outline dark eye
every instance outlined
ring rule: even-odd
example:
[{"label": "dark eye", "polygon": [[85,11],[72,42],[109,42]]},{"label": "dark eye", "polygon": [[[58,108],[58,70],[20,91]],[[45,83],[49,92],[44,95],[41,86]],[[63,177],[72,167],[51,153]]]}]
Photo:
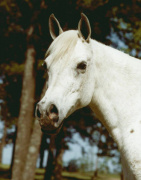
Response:
[{"label": "dark eye", "polygon": [[46,70],[47,72],[47,64],[44,62],[42,65],[42,66],[45,72]]},{"label": "dark eye", "polygon": [[81,72],[85,72],[87,65],[87,63],[86,62],[82,62],[77,65],[77,69],[83,71]]}]

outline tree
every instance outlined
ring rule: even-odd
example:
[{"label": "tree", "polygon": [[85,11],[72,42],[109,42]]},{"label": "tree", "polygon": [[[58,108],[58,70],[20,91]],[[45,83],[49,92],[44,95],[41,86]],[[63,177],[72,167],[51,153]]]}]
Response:
[{"label": "tree", "polygon": [[52,174],[53,176],[54,163],[54,159],[55,149],[56,151],[55,146],[55,136],[51,136],[50,139],[50,141],[48,153],[48,158],[46,168],[44,179],[45,180],[51,180]]},{"label": "tree", "polygon": [[[25,69],[23,79],[23,85],[22,90],[21,103],[20,112],[17,127],[17,133],[16,146],[14,156],[14,162],[12,172],[12,179],[15,180],[17,179],[18,180],[20,179],[23,171],[24,170],[25,162],[28,150],[29,142],[31,134],[32,123],[33,119],[34,104],[35,88],[35,75],[34,77],[35,71],[34,67],[35,61],[35,55],[36,53],[34,47],[31,45],[29,45],[29,46],[26,53],[27,54],[26,56]],[[29,42],[29,39],[32,35],[34,28],[35,27],[31,26],[30,27],[28,30],[27,37]]]},{"label": "tree", "polygon": [[65,139],[69,135],[67,130],[65,126],[64,126],[60,133],[55,137],[55,142],[56,152],[54,162],[55,167],[54,165],[53,175],[53,179],[56,180],[60,180],[62,179],[63,163],[63,155],[65,150],[69,148],[68,147],[66,143],[67,143]]},{"label": "tree", "polygon": [[[79,169],[77,162],[77,160],[76,159],[72,159],[68,164],[67,168],[66,166],[67,170],[67,171],[72,172],[77,172]],[[82,164],[81,163],[81,165],[82,165]],[[82,168],[83,168],[83,167],[82,166]]]},{"label": "tree", "polygon": [[33,131],[31,137],[28,150],[26,161],[22,177],[23,177],[22,180],[23,180],[32,179],[30,180],[34,179],[36,167],[36,164],[39,151],[40,143],[41,143],[42,133],[40,129],[38,120],[35,120],[34,125]]},{"label": "tree", "polygon": [[[24,169],[22,176],[22,180],[25,180],[30,179],[30,180],[34,179],[36,167],[36,164],[38,155],[41,142],[42,134],[39,124],[38,120],[36,119],[34,122],[33,131],[31,136],[27,154],[26,161]],[[46,89],[46,84],[45,83],[41,96],[41,99],[45,93]]]},{"label": "tree", "polygon": [[6,143],[5,141],[6,141],[7,130],[7,126],[8,125],[4,124],[3,133],[3,135],[0,141],[0,163],[2,163],[2,159],[3,149]]},{"label": "tree", "polygon": [[61,131],[56,137],[55,135],[50,137],[50,142],[48,152],[48,158],[47,163],[46,170],[44,178],[44,180],[49,179],[47,180],[51,180],[51,178],[55,180],[61,180],[62,178],[63,162],[63,158],[64,150],[67,148],[66,143],[64,140],[65,136],[65,131],[61,130]]},{"label": "tree", "polygon": [[[45,150],[49,149],[48,145],[47,140],[49,140],[49,138],[47,137],[47,135],[43,133],[43,135],[42,134],[41,145],[40,145],[40,151],[39,151],[39,168],[43,168],[44,152]],[[48,138],[48,139],[47,138]]]},{"label": "tree", "polygon": [[[20,51],[16,51],[17,58],[14,54],[14,60],[19,62],[18,63],[13,62],[14,68],[7,63],[3,63],[1,66],[3,79],[10,82],[12,78],[10,77],[14,76],[13,79],[17,79],[16,73],[23,67],[24,67],[20,73],[22,74],[24,68],[23,84],[21,101],[21,105],[18,124],[17,128],[18,132],[16,142],[16,146],[14,155],[13,175],[13,179],[21,179],[22,174],[24,165],[26,160],[26,156],[28,151],[28,147],[32,130],[33,116],[35,99],[34,100],[35,90],[35,63],[36,45],[33,46],[34,42],[37,38],[37,36],[35,36],[35,32],[38,31],[38,25],[37,20],[39,13],[40,6],[37,6],[44,1],[37,3],[31,3],[28,1],[22,1],[22,4],[15,0],[16,1],[10,1],[8,2],[2,1],[0,5],[2,8],[2,12],[3,18],[6,12],[8,18],[2,23],[4,24],[2,33],[4,34],[4,38],[2,38],[4,41],[10,37],[14,33],[17,41],[12,41],[15,43],[9,43],[12,47],[16,44],[18,40],[17,35],[20,33],[19,39],[21,40],[21,37],[25,38],[24,43],[18,42],[19,46],[26,55],[21,56],[26,58],[25,65],[23,58],[20,62],[23,66],[20,66],[19,61],[21,55]],[[9,111],[12,106],[11,115],[15,110],[15,108],[13,112],[13,107],[16,107],[16,113],[14,116],[18,114],[19,106],[19,102],[17,107],[9,105]],[[9,59],[2,54],[2,62],[5,58]],[[41,138],[41,132],[39,132],[36,136],[40,135],[39,137]],[[8,84],[7,92],[11,89]],[[35,138],[33,133],[31,142]],[[35,132],[37,128],[34,128],[33,132]],[[12,101],[16,101],[12,97]],[[4,49],[4,53],[5,51],[8,49]],[[25,13],[27,11],[30,13]],[[10,24],[12,20],[12,25]],[[4,100],[10,102],[6,99]],[[5,29],[8,27],[8,30]],[[37,123],[36,121],[35,127]],[[26,54],[25,52],[26,49]],[[19,95],[20,97],[20,92]]]}]

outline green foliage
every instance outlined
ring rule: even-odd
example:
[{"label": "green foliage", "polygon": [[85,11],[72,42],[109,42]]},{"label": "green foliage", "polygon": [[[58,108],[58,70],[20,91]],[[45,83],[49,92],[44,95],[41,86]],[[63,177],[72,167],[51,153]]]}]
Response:
[{"label": "green foliage", "polygon": [[[128,47],[128,51],[131,52],[133,48],[134,49],[136,50],[136,57],[140,57],[139,56],[141,41],[141,21],[140,17],[141,13],[141,2],[140,0],[134,1],[136,0],[129,0],[128,2],[126,1],[119,1],[119,2],[116,6],[111,9],[112,17],[111,21],[113,29],[117,33],[121,40],[125,42],[125,43]],[[111,17],[111,14],[110,15]]]},{"label": "green foliage", "polygon": [[1,75],[5,73],[5,75],[11,76],[14,75],[22,75],[24,70],[24,64],[19,64],[16,62],[11,61],[10,64],[4,64],[4,63],[0,65],[1,73]]},{"label": "green foliage", "polygon": [[0,3],[0,7],[5,9],[8,13],[12,15],[18,12],[14,11],[17,10],[17,5],[14,0],[1,0]]},{"label": "green foliage", "polygon": [[138,22],[135,22],[136,29],[133,30],[134,34],[134,40],[137,46],[137,49],[140,49],[141,45],[141,21],[136,21]]},{"label": "green foliage", "polygon": [[78,0],[79,4],[79,5],[83,6],[84,9],[84,7],[92,10],[93,8],[93,10],[99,7],[100,6],[102,6],[108,3],[109,0]]}]

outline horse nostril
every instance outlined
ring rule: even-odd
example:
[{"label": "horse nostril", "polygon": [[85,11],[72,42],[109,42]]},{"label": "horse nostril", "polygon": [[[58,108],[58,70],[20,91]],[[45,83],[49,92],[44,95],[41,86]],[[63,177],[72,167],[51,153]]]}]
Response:
[{"label": "horse nostril", "polygon": [[56,106],[53,104],[50,106],[50,111],[49,109],[50,113],[53,113],[58,114],[58,110]]},{"label": "horse nostril", "polygon": [[39,108],[37,108],[36,113],[37,117],[40,118],[41,118],[41,114]]},{"label": "horse nostril", "polygon": [[50,119],[54,121],[55,122],[57,122],[59,118],[58,114],[58,110],[56,106],[53,104],[52,104],[49,109],[49,115],[48,115]]}]

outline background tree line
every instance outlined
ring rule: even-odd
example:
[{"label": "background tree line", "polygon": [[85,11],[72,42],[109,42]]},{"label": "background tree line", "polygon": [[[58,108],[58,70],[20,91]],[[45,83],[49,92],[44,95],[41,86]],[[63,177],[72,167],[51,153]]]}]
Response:
[{"label": "background tree line", "polygon": [[[51,179],[51,177],[57,180],[61,179],[61,174],[63,169],[62,162],[62,158],[65,150],[68,149],[68,142],[74,143],[72,139],[73,134],[78,132],[83,139],[89,138],[89,144],[98,146],[98,152],[97,156],[114,156],[112,149],[117,149],[116,145],[112,140],[108,133],[96,118],[88,107],[78,111],[69,117],[59,135],[55,137],[46,136],[41,133],[39,125],[34,116],[35,105],[43,95],[46,89],[45,82],[47,78],[42,65],[44,59],[44,55],[49,45],[52,41],[48,29],[48,18],[53,12],[60,22],[64,30],[71,29],[76,29],[80,18],[80,13],[83,12],[87,15],[90,21],[92,29],[92,38],[93,38],[103,43],[114,47],[124,51],[136,57],[141,58],[141,0],[91,0],[41,0],[40,1],[34,0],[1,0],[0,3],[0,86],[0,111],[1,119],[4,123],[3,134],[0,146],[0,161],[2,156],[2,150],[5,145],[11,139],[14,145],[13,152],[13,156],[9,173],[10,178],[14,180],[21,180],[34,179],[37,158],[40,153],[40,166],[41,168],[44,155],[44,150],[48,149],[49,155],[45,175],[45,179]],[[14,125],[15,127],[15,133],[8,134],[7,129]],[[50,139],[50,143],[46,143],[46,139]],[[95,175],[97,174],[97,170],[95,170]]]}]

